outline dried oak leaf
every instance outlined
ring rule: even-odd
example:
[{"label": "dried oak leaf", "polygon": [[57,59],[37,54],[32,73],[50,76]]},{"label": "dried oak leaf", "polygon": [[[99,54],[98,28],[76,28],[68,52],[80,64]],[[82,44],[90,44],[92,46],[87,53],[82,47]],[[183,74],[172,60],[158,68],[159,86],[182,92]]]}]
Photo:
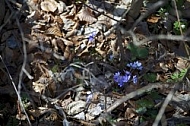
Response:
[{"label": "dried oak leaf", "polygon": [[41,3],[40,5],[42,10],[48,12],[55,12],[57,8],[58,3],[56,1],[52,0],[46,0],[42,2]]},{"label": "dried oak leaf", "polygon": [[85,21],[91,24],[97,21],[97,20],[93,15],[90,9],[86,8],[85,8],[81,9],[81,10],[77,15],[80,21]]},{"label": "dried oak leaf", "polygon": [[55,16],[54,21],[61,25],[63,25],[63,21],[60,16]]},{"label": "dried oak leaf", "polygon": [[178,60],[177,63],[175,67],[179,70],[182,70],[188,68],[190,66],[190,62],[187,60],[183,59],[179,57],[178,56]]},{"label": "dried oak leaf", "polygon": [[57,36],[62,37],[62,33],[60,29],[56,26],[54,26],[49,28],[44,32],[48,35],[53,35]]}]

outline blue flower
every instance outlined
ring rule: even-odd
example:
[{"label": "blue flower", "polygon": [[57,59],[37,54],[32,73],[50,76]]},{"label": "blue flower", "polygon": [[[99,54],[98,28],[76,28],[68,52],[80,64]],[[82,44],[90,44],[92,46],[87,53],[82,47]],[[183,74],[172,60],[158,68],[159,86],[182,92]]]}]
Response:
[{"label": "blue flower", "polygon": [[135,74],[133,77],[133,83],[136,84],[137,82],[137,76]]},{"label": "blue flower", "polygon": [[114,81],[117,82],[120,87],[121,87],[125,84],[124,83],[129,81],[131,77],[131,73],[129,71],[125,71],[125,75],[123,77],[120,72],[115,73],[113,79],[114,77]]},{"label": "blue flower", "polygon": [[91,42],[93,41],[95,36],[96,36],[96,32],[92,32],[89,37],[88,39],[90,43]]},{"label": "blue flower", "polygon": [[129,71],[125,71],[125,76],[123,76],[123,82],[128,82],[129,81],[131,77],[131,73]]},{"label": "blue flower", "polygon": [[127,64],[127,66],[133,69],[143,70],[141,69],[143,69],[142,64],[143,63],[141,63],[137,61],[132,63]]},{"label": "blue flower", "polygon": [[116,82],[120,81],[119,80],[120,74],[120,72],[118,72],[114,74],[114,77],[113,77]]}]

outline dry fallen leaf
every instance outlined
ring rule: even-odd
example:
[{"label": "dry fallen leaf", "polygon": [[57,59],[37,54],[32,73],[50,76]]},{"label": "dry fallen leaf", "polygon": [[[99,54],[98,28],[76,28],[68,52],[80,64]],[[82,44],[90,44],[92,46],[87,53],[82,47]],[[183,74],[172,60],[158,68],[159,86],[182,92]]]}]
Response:
[{"label": "dry fallen leaf", "polygon": [[70,115],[76,114],[84,110],[86,103],[85,101],[79,100],[78,101],[74,101],[67,105],[65,110],[69,116]]},{"label": "dry fallen leaf", "polygon": [[157,23],[161,18],[162,17],[152,16],[148,18],[147,21],[147,22],[152,23]]},{"label": "dry fallen leaf", "polygon": [[93,15],[90,9],[86,8],[83,8],[77,15],[80,21],[85,21],[91,24],[97,21],[97,20]]},{"label": "dry fallen leaf", "polygon": [[45,32],[45,34],[49,35],[53,35],[61,37],[62,35],[61,31],[60,30],[57,26],[55,26],[48,28]]},{"label": "dry fallen leaf", "polygon": [[63,13],[64,9],[65,11],[66,5],[63,1],[58,1],[58,4],[57,5],[59,14],[62,13]]},{"label": "dry fallen leaf", "polygon": [[40,93],[40,94],[44,91],[46,87],[45,84],[41,84],[39,83],[33,82],[33,90],[36,92]]},{"label": "dry fallen leaf", "polygon": [[69,45],[68,47],[67,45],[64,52],[64,56],[67,60],[68,59],[71,53]]},{"label": "dry fallen leaf", "polygon": [[55,19],[55,22],[59,23],[57,24],[63,25],[63,21],[60,16],[55,16],[54,21]]},{"label": "dry fallen leaf", "polygon": [[43,11],[50,12],[55,12],[57,8],[57,4],[58,4],[56,1],[52,0],[46,0],[42,2],[41,2],[40,6],[41,4],[41,8]]},{"label": "dry fallen leaf", "polygon": [[66,46],[73,46],[73,42],[70,41],[66,39],[62,38],[60,38],[64,43]]},{"label": "dry fallen leaf", "polygon": [[26,115],[22,114],[17,114],[16,117],[16,119],[21,120],[26,120]]},{"label": "dry fallen leaf", "polygon": [[179,57],[177,62],[176,67],[178,70],[182,70],[188,68],[190,64],[190,62],[188,62],[188,61],[183,59]]}]

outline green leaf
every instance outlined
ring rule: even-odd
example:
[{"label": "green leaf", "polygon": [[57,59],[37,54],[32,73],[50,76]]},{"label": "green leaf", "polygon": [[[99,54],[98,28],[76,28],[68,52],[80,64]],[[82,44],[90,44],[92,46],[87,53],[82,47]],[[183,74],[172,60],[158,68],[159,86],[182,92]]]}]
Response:
[{"label": "green leaf", "polygon": [[135,44],[130,43],[127,48],[131,51],[132,56],[132,60],[136,60],[136,58],[147,58],[149,52],[147,48],[145,47],[140,47],[133,45]]},{"label": "green leaf", "polygon": [[173,24],[173,30],[175,34],[180,35],[181,34],[180,31],[180,26],[182,30],[182,32],[184,32],[188,29],[187,28],[188,23],[186,21],[182,21],[178,22],[180,21],[175,21]]},{"label": "green leaf", "polygon": [[149,109],[146,113],[146,115],[148,115],[151,119],[155,119],[157,115],[158,111],[157,113],[157,110],[153,109]]},{"label": "green leaf", "polygon": [[134,61],[132,60],[136,60],[137,56],[137,52],[136,54],[137,50],[136,52],[137,48],[134,44],[130,43],[127,48],[131,51],[132,59],[130,60]]},{"label": "green leaf", "polygon": [[141,99],[137,101],[137,107],[145,107],[150,108],[154,106],[154,102],[150,99],[149,100],[147,99]]},{"label": "green leaf", "polygon": [[144,75],[143,78],[149,82],[155,82],[157,77],[158,76],[154,73],[148,73]]},{"label": "green leaf", "polygon": [[148,57],[148,53],[149,53],[148,49],[146,47],[142,47],[137,49],[137,54],[138,58],[143,58],[143,59]]},{"label": "green leaf", "polygon": [[152,108],[154,106],[154,102],[150,99],[149,100],[147,99],[141,99],[137,101],[137,107],[136,112],[140,114],[142,114],[146,112],[148,108]]},{"label": "green leaf", "polygon": [[176,82],[177,82],[183,79],[188,70],[186,69],[182,69],[182,70],[175,72],[170,76],[171,79],[166,80],[169,82],[173,82],[171,81]]},{"label": "green leaf", "polygon": [[153,91],[148,94],[152,97],[151,98],[155,100],[163,98],[157,93],[159,92]]}]

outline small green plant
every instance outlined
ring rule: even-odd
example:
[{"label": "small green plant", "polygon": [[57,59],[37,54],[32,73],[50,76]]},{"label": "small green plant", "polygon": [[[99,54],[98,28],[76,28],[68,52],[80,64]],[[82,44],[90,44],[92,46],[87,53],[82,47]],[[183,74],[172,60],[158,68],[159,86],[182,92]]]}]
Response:
[{"label": "small green plant", "polygon": [[187,29],[187,22],[186,21],[182,21],[178,22],[180,21],[175,21],[173,25],[173,29],[175,34],[180,35],[181,34],[180,29],[181,27],[182,32],[186,31]]},{"label": "small green plant", "polygon": [[164,16],[165,18],[165,13],[168,12],[167,9],[163,8],[160,8],[158,11],[159,14],[158,15],[163,18]]},{"label": "small green plant", "polygon": [[28,94],[23,93],[21,96],[22,104],[23,102],[24,108],[30,107],[29,106],[29,101],[30,103],[29,98],[27,95]]},{"label": "small green plant", "polygon": [[171,78],[166,81],[170,82],[178,82],[182,80],[187,72],[187,69],[182,69],[182,70],[175,72],[169,77]]},{"label": "small green plant", "polygon": [[131,51],[132,56],[132,60],[136,60],[138,58],[140,59],[144,59],[148,57],[148,54],[149,52],[147,47],[140,47],[133,45],[135,44],[130,43],[127,48]]}]

